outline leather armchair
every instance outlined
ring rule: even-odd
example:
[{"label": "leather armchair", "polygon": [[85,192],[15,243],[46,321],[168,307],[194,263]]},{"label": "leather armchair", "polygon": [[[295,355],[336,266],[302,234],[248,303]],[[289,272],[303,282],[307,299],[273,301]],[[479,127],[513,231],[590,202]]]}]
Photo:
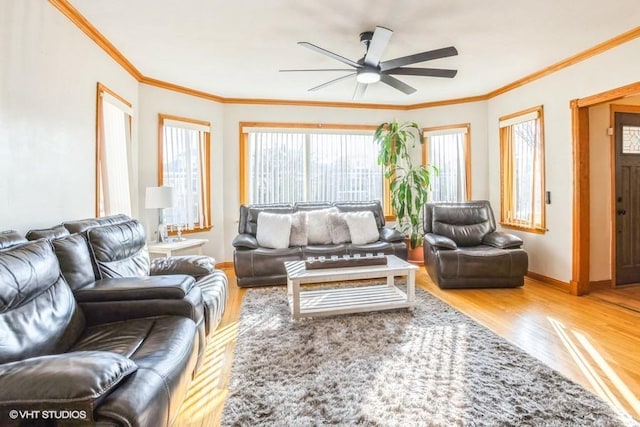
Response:
[{"label": "leather armchair", "polygon": [[432,280],[441,288],[519,287],[523,285],[528,266],[528,255],[522,247],[523,241],[513,234],[496,231],[496,223],[489,201],[471,201],[460,203],[429,203],[424,206],[424,228],[425,232],[424,249],[425,266]]},{"label": "leather armchair", "polygon": [[[47,240],[36,240],[0,251],[0,426],[35,425],[47,426],[72,424],[122,426],[169,426],[175,420],[196,366],[198,345],[196,324],[189,318],[181,316],[160,316],[148,317],[132,308],[123,319],[112,313],[108,322],[88,323],[63,275],[51,242]],[[21,411],[66,411],[75,414],[73,418],[62,420],[40,419],[10,419],[9,409]]]}]

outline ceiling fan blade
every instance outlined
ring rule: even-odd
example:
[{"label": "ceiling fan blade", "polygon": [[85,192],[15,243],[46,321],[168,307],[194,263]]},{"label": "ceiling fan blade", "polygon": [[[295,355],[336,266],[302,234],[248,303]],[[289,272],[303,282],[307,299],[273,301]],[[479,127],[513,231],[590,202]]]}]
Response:
[{"label": "ceiling fan blade", "polygon": [[385,71],[412,64],[436,59],[453,56],[459,54],[454,46],[429,51],[381,62],[380,67],[381,71]]},{"label": "ceiling fan blade", "polygon": [[352,99],[354,100],[363,98],[364,94],[365,93],[368,86],[368,84],[358,82],[354,91],[354,93]]},{"label": "ceiling fan blade", "polygon": [[376,67],[380,61],[383,53],[386,48],[393,33],[393,31],[384,27],[376,26],[373,36],[369,44],[366,55],[364,59],[364,63],[369,66]]},{"label": "ceiling fan blade", "polygon": [[380,74],[381,81],[389,85],[398,90],[399,90],[408,95],[416,92],[416,89],[397,79],[389,75],[385,74]]},{"label": "ceiling fan blade", "polygon": [[354,71],[351,69],[282,69],[278,71],[281,72],[294,72],[321,71],[332,71],[337,72],[335,71],[346,72]]},{"label": "ceiling fan blade", "polygon": [[299,45],[303,46],[322,54],[330,57],[355,68],[361,68],[361,65],[344,57],[312,44],[307,42],[298,42]]},{"label": "ceiling fan blade", "polygon": [[356,73],[353,73],[346,75],[329,81],[322,84],[309,89],[307,90],[310,91],[315,91],[323,88],[355,75],[356,75]]},{"label": "ceiling fan blade", "polygon": [[424,76],[437,77],[452,78],[456,76],[458,70],[448,69],[420,68],[410,68],[405,67],[401,68],[397,68],[389,70],[384,72],[385,74],[404,75]]}]

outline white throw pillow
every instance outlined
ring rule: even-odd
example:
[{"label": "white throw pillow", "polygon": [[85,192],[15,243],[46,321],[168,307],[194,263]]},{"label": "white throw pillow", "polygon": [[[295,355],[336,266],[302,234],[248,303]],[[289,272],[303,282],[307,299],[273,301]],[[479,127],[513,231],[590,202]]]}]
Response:
[{"label": "white throw pillow", "polygon": [[331,244],[332,242],[331,236],[328,225],[328,215],[331,213],[338,213],[338,208],[328,208],[330,209],[313,210],[307,212],[307,230],[308,244]]},{"label": "white throw pillow", "polygon": [[293,247],[298,246],[305,246],[308,244],[307,229],[307,213],[303,211],[291,214],[290,214],[292,222],[291,223],[291,228],[290,241],[289,246]]},{"label": "white throw pillow", "polygon": [[280,214],[265,212],[260,212],[258,216],[256,237],[258,244],[262,247],[277,249],[281,249],[288,248],[290,239],[292,216],[288,214]]},{"label": "white throw pillow", "polygon": [[362,211],[358,212],[348,212],[343,214],[348,226],[351,238],[351,242],[354,244],[366,244],[375,242],[379,240],[379,232],[375,218],[371,211]]}]

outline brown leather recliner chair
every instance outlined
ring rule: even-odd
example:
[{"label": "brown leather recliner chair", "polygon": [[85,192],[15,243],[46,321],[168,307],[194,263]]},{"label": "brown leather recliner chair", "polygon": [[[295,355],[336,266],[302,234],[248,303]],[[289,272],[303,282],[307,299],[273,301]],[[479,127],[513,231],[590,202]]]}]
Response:
[{"label": "brown leather recliner chair", "polygon": [[471,288],[518,287],[523,285],[528,266],[528,255],[522,247],[523,241],[513,234],[496,231],[495,219],[489,202],[484,200],[459,203],[429,203],[424,206],[424,228],[425,232],[424,249],[425,266],[432,280],[441,288]]}]

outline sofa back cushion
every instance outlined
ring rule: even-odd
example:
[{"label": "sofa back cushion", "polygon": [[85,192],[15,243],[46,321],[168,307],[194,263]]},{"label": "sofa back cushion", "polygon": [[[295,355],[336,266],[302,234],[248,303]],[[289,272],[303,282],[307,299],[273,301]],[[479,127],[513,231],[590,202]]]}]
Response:
[{"label": "sofa back cushion", "polygon": [[139,221],[134,220],[129,221],[114,225],[97,227],[87,230],[87,238],[95,259],[101,278],[136,277],[150,275],[150,262],[146,245],[144,229]]},{"label": "sofa back cushion", "polygon": [[108,216],[97,218],[91,218],[66,222],[63,223],[64,227],[72,234],[77,233],[82,233],[92,228],[97,227],[118,224],[132,220],[129,216],[122,214]]},{"label": "sofa back cushion", "polygon": [[84,234],[75,234],[53,240],[52,241],[60,266],[63,275],[66,281],[74,291],[94,282],[95,280],[100,279],[100,275],[89,248],[88,243]]},{"label": "sofa back cushion", "polygon": [[355,212],[370,211],[373,213],[378,229],[383,227],[385,223],[384,213],[380,201],[376,201],[356,202],[335,202],[333,205],[341,212]]},{"label": "sofa back cushion", "polygon": [[66,227],[61,224],[50,228],[44,229],[34,229],[27,232],[26,237],[30,241],[44,238],[45,239],[57,239],[66,236],[70,235],[70,234]]},{"label": "sofa back cushion", "polygon": [[0,253],[0,364],[43,355],[64,352],[76,342],[85,327],[84,317],[75,300],[71,290],[60,273],[59,265],[51,243],[46,240],[37,240]]},{"label": "sofa back cushion", "polygon": [[240,234],[246,233],[256,236],[258,215],[263,212],[289,214],[294,212],[293,204],[255,204],[253,205],[241,205],[240,210],[240,214],[238,230]]},{"label": "sofa back cushion", "polygon": [[0,250],[4,250],[27,242],[27,239],[14,230],[0,231]]},{"label": "sofa back cushion", "polygon": [[454,241],[457,245],[463,247],[476,246],[481,244],[484,237],[495,230],[495,222],[490,205],[486,204],[474,204],[473,202],[469,204],[450,204],[434,205],[427,207],[430,211],[430,222],[429,227],[425,227],[425,231],[441,235],[449,238]]}]

